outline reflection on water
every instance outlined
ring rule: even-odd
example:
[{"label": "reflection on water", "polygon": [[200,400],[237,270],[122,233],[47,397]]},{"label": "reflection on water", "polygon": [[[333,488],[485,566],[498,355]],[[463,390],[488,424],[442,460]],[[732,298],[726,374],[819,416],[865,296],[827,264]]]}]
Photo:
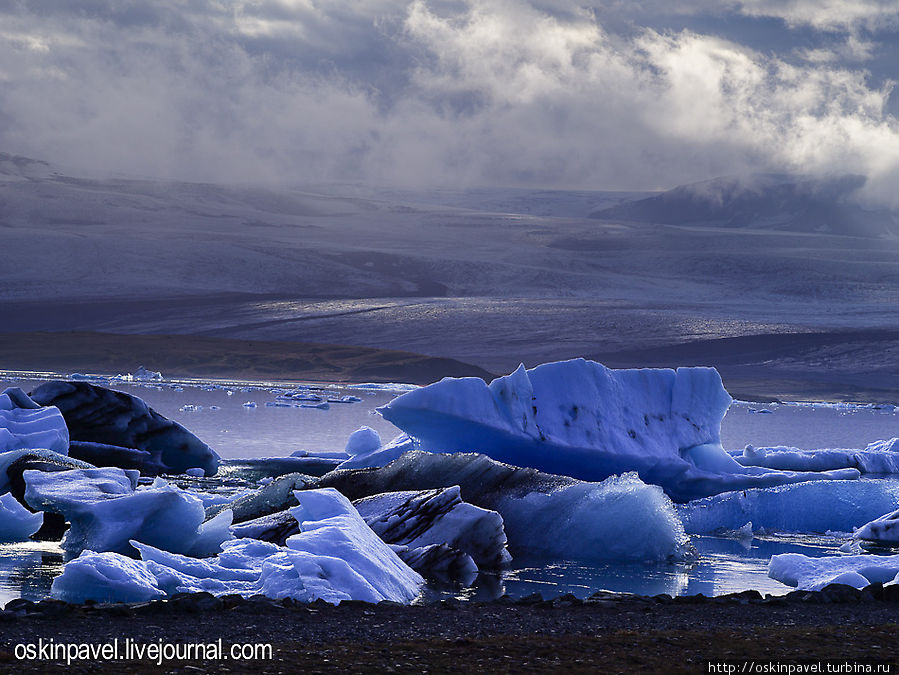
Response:
[{"label": "reflection on water", "polygon": [[4,605],[12,599],[20,597],[30,600],[39,600],[48,596],[53,578],[61,573],[63,565],[63,553],[58,544],[50,542],[22,542],[10,544],[0,544],[0,605]]},{"label": "reflection on water", "polygon": [[827,536],[788,535],[742,540],[711,536],[693,537],[699,558],[689,563],[665,564],[565,561],[546,561],[517,558],[513,560],[511,569],[501,574],[481,574],[471,589],[455,589],[433,585],[426,589],[422,601],[429,602],[449,597],[479,601],[493,600],[505,594],[517,599],[537,592],[547,599],[570,593],[579,598],[585,598],[598,591],[633,593],[643,595],[703,595],[714,596],[754,589],[763,594],[782,595],[793,589],[767,577],[767,565],[772,555],[793,552],[814,556],[832,555],[846,539]]}]

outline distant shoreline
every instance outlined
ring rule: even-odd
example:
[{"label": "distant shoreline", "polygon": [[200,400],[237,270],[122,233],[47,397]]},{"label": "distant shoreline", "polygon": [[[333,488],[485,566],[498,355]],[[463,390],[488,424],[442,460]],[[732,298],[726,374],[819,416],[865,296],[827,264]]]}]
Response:
[{"label": "distant shoreline", "polygon": [[[373,383],[403,383],[425,385],[447,377],[477,376],[489,381],[499,375],[464,361],[397,350],[320,343],[242,340],[193,335],[153,335],[71,331],[0,333],[0,370],[114,375],[131,373],[140,366],[162,372],[166,378],[210,379],[272,382]],[[797,366],[791,350],[810,336],[785,336],[792,344],[764,345],[764,354],[757,347],[772,336],[749,337],[673,345],[667,347],[589,356],[613,368],[664,367],[703,364],[717,367],[730,394],[737,399],[754,402],[801,401],[899,404],[899,377],[887,367],[881,372],[851,373],[843,370]],[[878,340],[895,342],[895,334],[871,334],[868,349],[876,349]],[[782,367],[785,359],[793,360],[793,367]],[[747,353],[760,362],[747,361]]]},{"label": "distant shoreline", "polygon": [[192,335],[128,335],[91,332],[26,332],[20,333],[0,333],[0,370],[72,372],[108,375],[132,373],[141,365],[172,378],[205,378],[274,381],[361,382],[427,384],[447,376],[473,376],[491,379],[496,376],[481,368],[455,360],[401,351],[352,346],[299,342],[274,342],[226,339]]}]

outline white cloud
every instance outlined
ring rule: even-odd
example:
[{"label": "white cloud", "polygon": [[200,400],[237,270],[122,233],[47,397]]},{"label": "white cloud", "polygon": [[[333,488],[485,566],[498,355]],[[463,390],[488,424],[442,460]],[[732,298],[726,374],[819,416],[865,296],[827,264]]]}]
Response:
[{"label": "white cloud", "polygon": [[0,62],[5,80],[0,96],[0,148],[66,164],[204,180],[367,180],[378,182],[457,184],[521,184],[603,188],[664,187],[717,175],[758,170],[871,173],[871,193],[890,200],[899,160],[899,126],[885,110],[891,83],[874,87],[849,55],[810,49],[802,60],[695,31],[637,28],[624,35],[605,29],[603,14],[558,1],[541,5],[520,0],[330,2],[276,1],[123,5],[74,0],[61,9],[33,14],[21,5],[1,11]]}]

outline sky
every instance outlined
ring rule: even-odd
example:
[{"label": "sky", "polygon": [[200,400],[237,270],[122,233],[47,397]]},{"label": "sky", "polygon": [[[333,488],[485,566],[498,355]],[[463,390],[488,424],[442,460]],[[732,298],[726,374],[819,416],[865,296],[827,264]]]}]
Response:
[{"label": "sky", "polygon": [[899,72],[899,4],[891,0],[643,0],[173,0],[151,3],[135,0],[0,0],[0,150],[74,167],[129,175],[204,181],[280,183],[361,182],[378,185],[475,187],[498,186],[610,190],[662,189],[719,176],[763,172],[791,172],[815,175],[854,173],[868,176],[864,196],[873,202],[898,206],[895,187],[899,174],[899,99],[892,80]]}]

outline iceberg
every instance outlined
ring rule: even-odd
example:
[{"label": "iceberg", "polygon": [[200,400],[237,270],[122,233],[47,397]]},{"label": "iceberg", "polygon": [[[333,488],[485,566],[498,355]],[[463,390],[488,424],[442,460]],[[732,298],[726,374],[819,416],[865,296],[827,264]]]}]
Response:
[{"label": "iceberg", "polygon": [[763,447],[746,446],[742,454],[735,457],[736,461],[744,466],[766,467],[772,469],[794,471],[824,471],[848,468],[854,468],[865,474],[899,474],[899,438],[869,443],[864,449],[826,449],[804,450],[785,446]]},{"label": "iceberg", "polygon": [[62,574],[54,580],[50,593],[55,597],[72,602],[90,600],[123,602],[164,596],[179,592],[208,592],[218,595],[237,593],[246,596],[261,594],[278,599],[288,597],[307,602],[319,599],[336,604],[344,600],[410,602],[417,597],[424,580],[367,526],[348,500],[336,491],[327,489],[297,492],[300,505],[291,510],[302,532],[288,538],[286,547],[247,538],[226,542],[218,556],[202,560],[166,551],[135,541],[131,544],[140,552],[141,560],[132,560],[119,554],[86,552],[66,564]]},{"label": "iceberg", "polygon": [[212,555],[220,550],[221,543],[230,537],[231,512],[227,510],[206,522],[202,500],[159,479],[150,488],[136,489],[138,471],[113,468],[93,468],[48,473],[34,470],[24,471],[25,488],[24,499],[31,508],[60,514],[72,525],[61,543],[68,556],[76,556],[85,550],[129,554],[135,552],[128,541],[133,539],[170,551],[198,556]]},{"label": "iceberg", "polygon": [[854,532],[853,538],[860,543],[863,547],[870,548],[894,547],[899,546],[899,509],[881,516],[863,525]]},{"label": "iceberg", "polygon": [[506,537],[503,527],[503,518],[496,512],[462,502],[459,485],[431,490],[385,493],[365,498],[354,503],[357,510],[372,530],[387,543],[404,545],[411,549],[440,544],[467,553],[479,569],[495,569],[504,566],[511,558],[506,550]]},{"label": "iceberg", "polygon": [[899,573],[899,556],[856,555],[815,558],[796,553],[773,555],[769,563],[768,570],[769,577],[800,590],[817,591],[831,584],[844,584],[858,588],[863,588],[872,583],[897,583],[896,578]]},{"label": "iceberg", "polygon": [[44,514],[31,512],[23,506],[10,493],[0,496],[0,543],[25,541],[39,530],[43,524]]},{"label": "iceberg", "polygon": [[14,450],[43,448],[63,455],[67,454],[69,443],[69,433],[63,416],[57,408],[52,406],[43,406],[33,400],[20,388],[12,387],[4,390],[0,397],[0,453]]},{"label": "iceberg", "polygon": [[367,434],[368,442],[364,444],[354,441],[354,437],[368,427],[363,427],[350,436],[346,450],[351,456],[337,467],[341,469],[376,468],[386,465],[406,452],[415,448],[415,441],[408,435],[404,433],[397,436],[386,445],[381,447],[380,436],[377,437],[377,445],[374,444],[374,439]]},{"label": "iceberg", "polygon": [[885,480],[851,480],[847,481],[814,481],[762,490],[758,489],[728,492],[678,505],[677,510],[688,534],[702,534],[739,529],[750,521],[755,530],[765,529],[786,532],[822,533],[829,531],[849,532],[885,512],[899,508],[899,483]]},{"label": "iceberg", "polygon": [[147,475],[159,475],[158,466],[166,467],[166,473],[181,473],[189,468],[200,467],[209,475],[215,475],[220,458],[213,450],[181,425],[162,416],[137,397],[84,382],[55,381],[40,385],[30,396],[39,404],[56,406],[61,412],[72,440],[137,449],[149,453],[151,459],[138,468]]},{"label": "iceberg", "polygon": [[565,476],[543,473],[534,469],[510,466],[481,455],[469,453],[435,454],[411,450],[381,469],[339,470],[327,474],[316,482],[317,487],[334,487],[353,500],[388,492],[415,491],[459,486],[461,497],[465,502],[500,513],[511,555],[534,553],[559,559],[656,561],[691,558],[692,548],[671,501],[658,486],[646,485],[634,472],[600,482],[586,482]]},{"label": "iceberg", "polygon": [[505,463],[596,482],[617,474],[636,471],[643,481],[662,486],[670,497],[679,502],[737,489],[762,488],[814,479],[849,478],[849,473],[789,472],[742,466],[720,446],[720,423],[732,400],[723,387],[719,373],[713,368],[643,369],[611,370],[596,362],[576,359],[545,364],[529,370],[521,366],[512,374],[493,380],[489,385],[478,378],[450,378],[404,394],[378,409],[383,417],[419,441],[421,449],[433,452],[479,452]]}]

